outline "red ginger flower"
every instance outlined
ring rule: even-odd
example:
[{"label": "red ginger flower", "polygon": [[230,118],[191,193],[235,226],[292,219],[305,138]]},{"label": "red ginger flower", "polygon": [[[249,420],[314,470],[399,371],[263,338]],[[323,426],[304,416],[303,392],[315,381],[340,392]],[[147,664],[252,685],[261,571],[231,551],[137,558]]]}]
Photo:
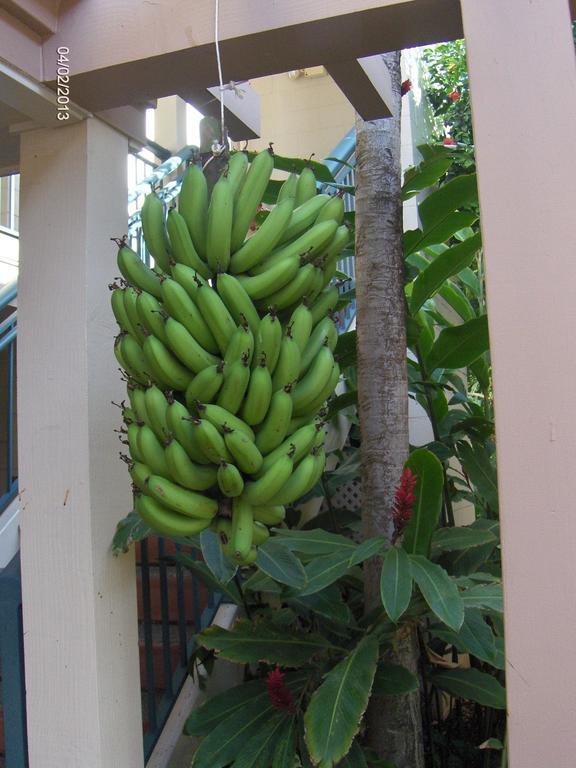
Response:
[{"label": "red ginger flower", "polygon": [[452,136],[448,136],[444,138],[443,143],[446,146],[454,146],[458,143],[456,141]]},{"label": "red ginger flower", "polygon": [[460,100],[461,96],[458,90],[454,89],[448,96],[449,99],[454,102]]},{"label": "red ginger flower", "polygon": [[405,95],[410,91],[412,87],[412,83],[410,79],[406,79],[408,80],[403,81],[401,85],[401,96]]},{"label": "red ginger flower", "polygon": [[400,481],[395,493],[392,515],[394,523],[394,541],[396,541],[403,532],[411,519],[413,510],[413,505],[416,499],[414,491],[418,478],[409,468],[405,468],[402,473]]},{"label": "red ginger flower", "polygon": [[278,667],[268,673],[267,682],[268,694],[273,707],[279,710],[294,713],[295,709],[294,701],[290,690],[284,681],[284,673]]}]

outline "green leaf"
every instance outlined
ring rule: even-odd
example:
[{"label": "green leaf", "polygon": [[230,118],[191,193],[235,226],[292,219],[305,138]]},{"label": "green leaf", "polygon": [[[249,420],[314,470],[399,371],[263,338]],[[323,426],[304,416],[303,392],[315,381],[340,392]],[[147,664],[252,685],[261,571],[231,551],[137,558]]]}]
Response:
[{"label": "green leaf", "polygon": [[[222,768],[231,764],[251,738],[261,733],[267,722],[278,717],[278,712],[274,709],[266,692],[261,698],[257,697],[247,701],[213,727],[197,749],[192,760],[191,768]],[[226,690],[223,696],[231,692]]]},{"label": "green leaf", "polygon": [[458,526],[451,528],[442,528],[435,531],[432,540],[432,553],[435,555],[444,552],[460,550],[492,543],[497,544],[497,538],[491,530],[482,530],[464,526]]},{"label": "green leaf", "polygon": [[292,719],[282,712],[277,712],[255,733],[245,743],[241,748],[234,762],[234,768],[269,768],[277,745],[277,740],[287,720]]},{"label": "green leaf", "polygon": [[340,763],[339,761],[337,768],[368,768],[364,752],[356,740],[352,744],[352,745],[348,753]]},{"label": "green leaf", "polygon": [[219,537],[215,532],[210,529],[206,529],[200,533],[200,541],[201,549],[204,561],[216,579],[225,584],[229,582],[234,576],[237,571],[237,566],[231,563],[224,555]]},{"label": "green leaf", "polygon": [[353,740],[359,728],[361,719],[367,706],[376,669],[378,654],[378,641],[374,636],[368,635],[360,641],[353,651],[327,674],[319,688],[313,694],[305,714],[306,742],[313,762],[330,768],[348,753]]},{"label": "green leaf", "polygon": [[459,272],[471,262],[481,245],[481,237],[478,233],[462,242],[448,249],[434,259],[427,268],[422,271],[414,282],[410,304],[411,311],[414,315],[423,305],[428,298],[435,294],[448,279]]},{"label": "green leaf", "polygon": [[368,559],[375,556],[380,553],[383,548],[386,541],[383,536],[369,538],[358,545],[350,560],[350,565],[353,566],[363,562]]},{"label": "green leaf", "polygon": [[334,353],[337,357],[341,368],[356,364],[357,354],[357,333],[355,329],[339,335],[335,351]]},{"label": "green leaf", "polygon": [[453,630],[458,631],[464,620],[464,606],[455,582],[441,566],[431,562],[424,557],[417,555],[411,555],[410,560],[413,577],[417,584],[424,599],[434,614],[443,622]]},{"label": "green leaf", "polygon": [[418,690],[419,686],[418,678],[414,674],[404,667],[399,665],[380,662],[378,665],[374,680],[373,690],[373,694],[378,696],[389,695],[403,695]]},{"label": "green leaf", "polygon": [[353,405],[357,405],[358,399],[358,394],[357,390],[353,390],[344,393],[332,399],[329,404],[328,413],[326,419],[329,421],[339,412]]},{"label": "green leaf", "polygon": [[382,602],[386,612],[392,621],[397,622],[409,605],[412,593],[412,576],[410,562],[405,550],[398,547],[391,547],[384,556],[381,573],[380,588]]},{"label": "green leaf", "polygon": [[257,700],[265,704],[269,699],[265,680],[255,680],[231,688],[211,698],[204,704],[191,712],[184,726],[184,734],[191,736],[203,736],[208,734],[224,720],[235,712],[242,709],[250,703]]},{"label": "green leaf", "polygon": [[306,612],[317,615],[340,624],[348,624],[352,623],[353,619],[349,606],[343,601],[341,593],[337,586],[333,584],[321,591],[317,592],[312,595],[301,596],[287,600],[288,604]]},{"label": "green leaf", "polygon": [[476,492],[481,496],[495,513],[498,511],[498,491],[496,466],[492,462],[489,455],[483,446],[476,444],[472,445],[466,442],[460,442],[457,447],[457,454],[463,468]]},{"label": "green leaf", "polygon": [[258,552],[256,564],[261,570],[273,579],[279,582],[297,589],[302,588],[306,582],[306,575],[303,565],[287,547],[275,542],[272,538],[258,548]]},{"label": "green leaf", "polygon": [[277,540],[290,549],[305,554],[314,555],[331,554],[345,550],[350,555],[357,545],[351,540],[343,536],[326,531],[322,529],[295,530],[275,528],[273,531]]},{"label": "green leaf", "polygon": [[502,710],[506,708],[506,699],[505,690],[496,678],[489,674],[472,668],[470,669],[463,669],[445,670],[431,675],[431,682],[437,687],[454,696],[476,702],[480,705]]},{"label": "green leaf", "polygon": [[277,742],[272,763],[272,768],[294,768],[296,760],[296,717],[289,717],[284,721],[282,729],[277,738]]},{"label": "green leaf", "polygon": [[406,257],[416,252],[437,244],[443,243],[448,240],[459,230],[474,223],[478,218],[477,214],[466,211],[457,211],[450,214],[445,218],[426,228],[406,231],[403,236],[403,246],[404,256]]},{"label": "green leaf", "polygon": [[440,626],[434,626],[429,629],[432,634],[457,648],[459,652],[471,654],[480,660],[495,665],[497,664],[494,636],[490,627],[484,620],[478,609],[466,610],[464,623],[457,633]]},{"label": "green leaf", "polygon": [[117,523],[116,530],[112,540],[112,550],[114,555],[127,552],[132,544],[145,538],[150,534],[151,530],[136,512],[132,512]]},{"label": "green leaf", "polygon": [[447,328],[441,331],[425,361],[428,371],[432,371],[438,368],[462,368],[468,366],[489,348],[489,340],[487,318],[486,314],[468,321],[460,325]]},{"label": "green leaf", "polygon": [[474,586],[462,592],[461,597],[466,608],[476,607],[494,611],[502,614],[504,609],[503,602],[502,584],[494,583],[493,584],[479,585]]},{"label": "green leaf", "polygon": [[257,570],[243,583],[243,589],[255,592],[259,591],[280,594],[283,588],[282,585],[277,582],[261,571]]},{"label": "green leaf", "polygon": [[424,448],[413,451],[405,465],[417,477],[417,481],[414,492],[416,497],[410,521],[404,532],[402,546],[408,554],[429,555],[430,545],[433,533],[438,523],[441,509],[444,478],[442,464],[434,454]]},{"label": "green leaf", "polygon": [[270,664],[292,667],[301,666],[316,655],[336,648],[328,641],[322,637],[311,634],[294,633],[285,629],[281,631],[260,622],[238,621],[233,630],[227,630],[217,626],[212,626],[202,631],[197,638],[199,645],[210,650],[216,650],[223,659],[243,663],[253,663],[264,661]]},{"label": "green leaf", "polygon": [[427,196],[418,207],[419,217],[425,230],[437,224],[442,221],[457,209],[478,202],[476,173],[467,175],[461,175],[444,184]]},{"label": "green leaf", "polygon": [[465,322],[475,318],[476,314],[470,302],[462,290],[452,282],[449,282],[440,288],[439,294]]},{"label": "green leaf", "polygon": [[339,579],[347,573],[351,566],[350,561],[351,555],[350,551],[342,550],[330,555],[316,558],[309,563],[306,567],[307,582],[305,588],[300,592],[301,596],[310,595],[322,590]]},{"label": "green leaf", "polygon": [[408,200],[419,192],[430,187],[438,181],[446,172],[452,164],[452,159],[449,157],[435,157],[427,161],[422,162],[417,168],[408,169],[405,175],[402,190],[402,197],[403,201]]},{"label": "green leaf", "polygon": [[216,592],[220,592],[224,595],[231,601],[238,605],[242,605],[242,599],[238,589],[235,583],[231,582],[227,584],[219,581],[212,573],[205,563],[195,560],[191,557],[181,552],[177,552],[170,556],[170,558],[192,572],[196,576],[211,590]]}]

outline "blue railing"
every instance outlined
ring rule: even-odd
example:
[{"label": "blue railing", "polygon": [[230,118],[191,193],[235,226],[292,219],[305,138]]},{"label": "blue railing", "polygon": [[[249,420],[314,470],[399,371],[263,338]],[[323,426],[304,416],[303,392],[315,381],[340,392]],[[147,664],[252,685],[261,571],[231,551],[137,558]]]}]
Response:
[{"label": "blue railing", "polygon": [[7,461],[0,477],[0,515],[17,494],[18,488],[16,452],[15,410],[16,384],[15,374],[17,331],[17,311],[9,306],[17,296],[17,282],[15,281],[4,286],[0,291],[0,313],[8,315],[0,323],[0,392],[4,394],[3,412],[4,416],[0,434],[5,442],[5,450],[1,452]]}]

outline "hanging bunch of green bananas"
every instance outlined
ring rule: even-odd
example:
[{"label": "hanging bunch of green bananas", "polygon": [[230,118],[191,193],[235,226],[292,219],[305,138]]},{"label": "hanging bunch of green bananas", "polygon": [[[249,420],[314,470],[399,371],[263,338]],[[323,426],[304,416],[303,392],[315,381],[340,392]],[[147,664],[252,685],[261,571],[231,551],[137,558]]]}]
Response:
[{"label": "hanging bunch of green bananas", "polygon": [[144,239],[155,264],[151,269],[123,241],[119,241],[118,264],[123,279],[112,287],[112,308],[120,329],[113,349],[128,381],[129,408],[124,409],[124,432],[130,455],[128,462],[136,494],[135,509],[151,528],[162,535],[191,536],[210,526],[219,534],[226,556],[243,566],[254,562],[258,546],[268,538],[268,527],[282,524],[286,506],[295,503],[316,485],[325,466],[324,429],[319,413],[335,388],[341,372],[333,354],[338,335],[332,316],[339,294],[333,282],[338,256],[349,240],[341,197],[317,193],[316,180],[310,167],[286,178],[275,205],[258,228],[253,227],[274,166],[271,150],[264,150],[249,163],[244,153],[234,153],[210,194],[202,170],[193,164],[186,170],[176,208],[166,213],[154,191],[146,199],[141,212]]}]

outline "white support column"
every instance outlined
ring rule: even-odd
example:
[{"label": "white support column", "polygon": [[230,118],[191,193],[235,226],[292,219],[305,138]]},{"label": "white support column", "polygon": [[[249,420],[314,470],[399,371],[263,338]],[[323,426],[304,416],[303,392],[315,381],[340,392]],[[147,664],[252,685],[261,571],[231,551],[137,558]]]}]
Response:
[{"label": "white support column", "polygon": [[155,114],[155,141],[162,146],[175,153],[182,149],[187,143],[187,133],[186,102],[178,96],[171,96],[158,99]]},{"label": "white support column", "polygon": [[510,768],[573,768],[576,754],[576,673],[571,662],[576,631],[576,411],[574,404],[576,357],[572,348],[576,321],[576,233],[573,208],[576,197],[576,155],[573,144],[576,121],[576,69],[568,0],[461,0],[468,53],[486,266],[495,395],[504,568],[508,705],[509,709]]},{"label": "white support column", "polygon": [[119,425],[119,412],[109,402],[122,400],[123,391],[112,350],[115,327],[109,307],[108,284],[117,273],[114,247],[109,238],[126,232],[127,139],[94,118],[73,126],[33,131],[21,136],[21,254],[20,258],[18,369],[19,460],[22,515],[22,570],[30,768],[143,768],[134,562],[131,554],[115,559],[109,549],[117,520],[129,511],[131,502],[125,469],[118,459],[119,444],[112,430]]}]

